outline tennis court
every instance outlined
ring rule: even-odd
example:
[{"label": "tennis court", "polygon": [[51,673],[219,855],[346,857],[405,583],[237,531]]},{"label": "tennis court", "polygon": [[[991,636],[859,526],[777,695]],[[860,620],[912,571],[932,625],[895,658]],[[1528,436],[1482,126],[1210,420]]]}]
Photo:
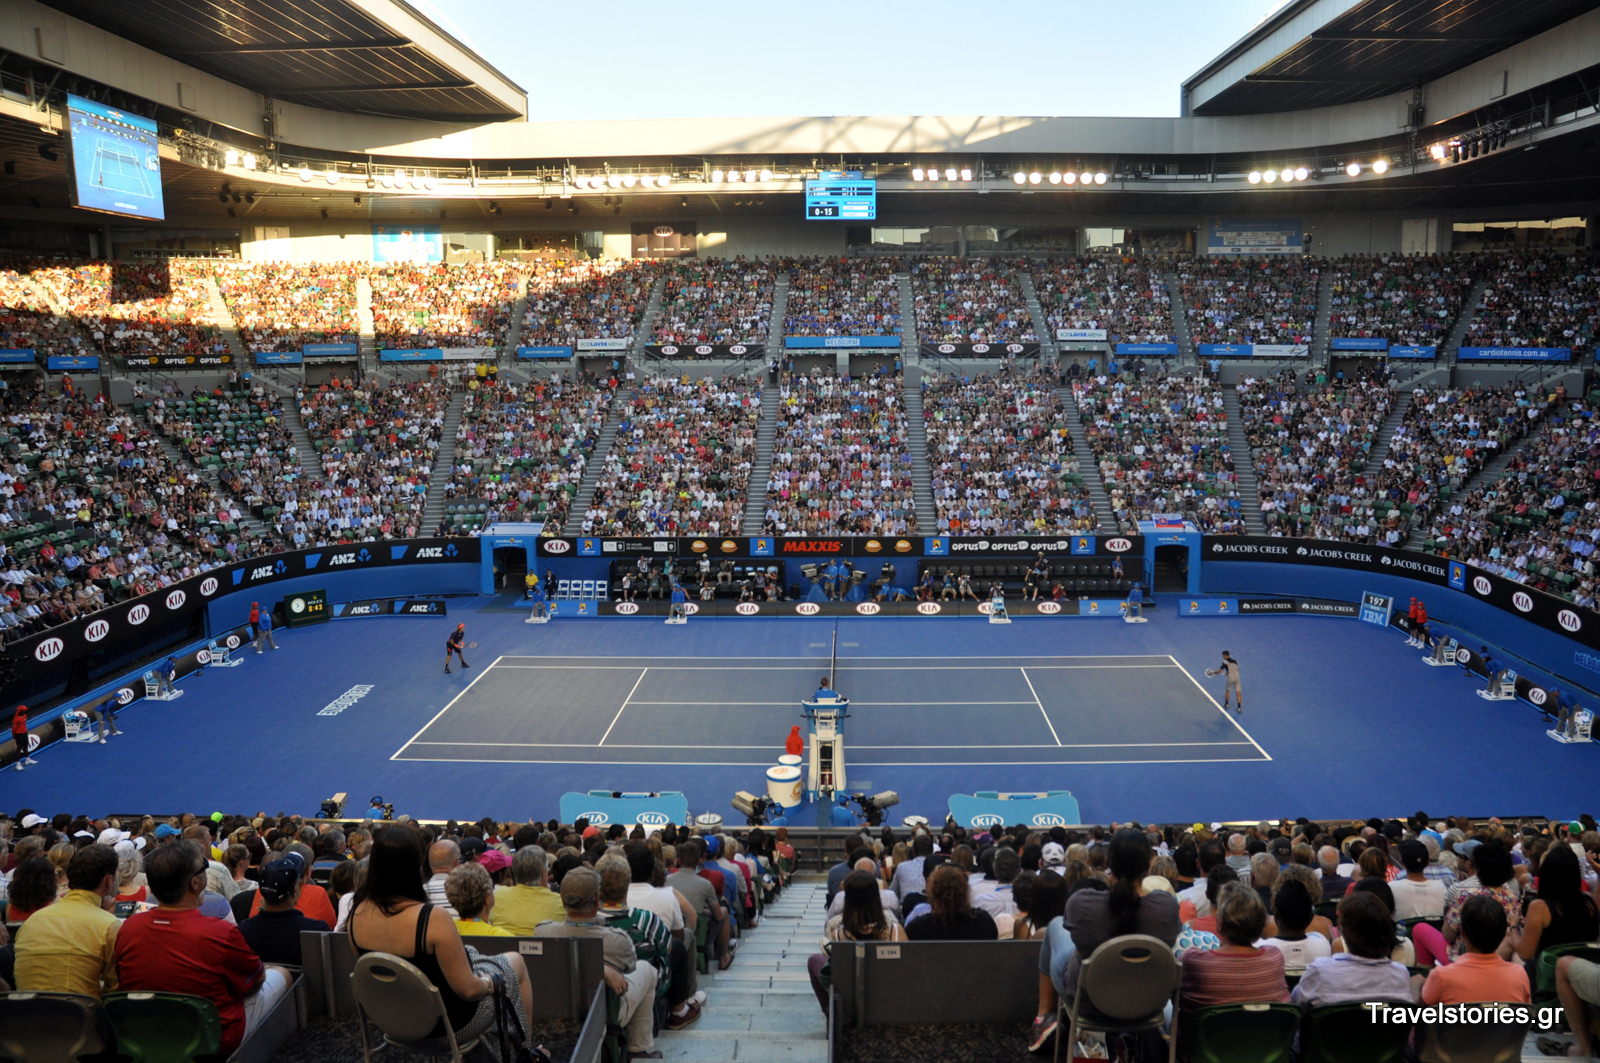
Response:
[{"label": "tennis court", "polygon": [[[1170,654],[953,659],[946,657],[851,657],[836,664],[835,687],[852,702],[845,731],[853,767],[1153,764],[1265,761],[1271,757]],[[395,752],[391,760],[554,764],[626,764],[765,767],[829,663],[817,658],[731,658],[551,657],[507,655],[499,657]]]},{"label": "tennis court", "polygon": [[148,198],[153,195],[149,182],[149,173],[142,164],[140,157],[132,153],[118,150],[101,139],[96,144],[94,159],[94,182],[99,187]]}]

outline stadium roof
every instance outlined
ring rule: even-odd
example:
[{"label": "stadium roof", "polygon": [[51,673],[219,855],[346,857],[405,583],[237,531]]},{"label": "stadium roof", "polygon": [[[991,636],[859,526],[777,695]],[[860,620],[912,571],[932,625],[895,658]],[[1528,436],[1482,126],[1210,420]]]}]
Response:
[{"label": "stadium roof", "polygon": [[1407,90],[1460,69],[1557,26],[1594,8],[1593,0],[1293,0],[1183,84],[1184,115],[1215,116],[1299,110],[1368,100]]},{"label": "stadium roof", "polygon": [[495,121],[525,117],[526,97],[523,90],[403,0],[114,0],[41,0],[50,7],[202,71],[281,100],[329,110],[444,121]]}]

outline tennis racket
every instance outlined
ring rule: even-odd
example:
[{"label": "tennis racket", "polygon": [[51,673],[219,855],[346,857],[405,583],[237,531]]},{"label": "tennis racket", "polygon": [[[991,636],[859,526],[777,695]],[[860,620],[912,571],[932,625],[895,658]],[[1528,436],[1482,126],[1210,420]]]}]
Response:
[{"label": "tennis racket", "polygon": [[477,640],[467,641],[466,646],[467,648],[476,649],[479,647],[479,643]]},{"label": "tennis racket", "polygon": [[1216,669],[1209,669],[1204,672],[1207,677],[1214,677],[1220,674],[1220,670]]}]

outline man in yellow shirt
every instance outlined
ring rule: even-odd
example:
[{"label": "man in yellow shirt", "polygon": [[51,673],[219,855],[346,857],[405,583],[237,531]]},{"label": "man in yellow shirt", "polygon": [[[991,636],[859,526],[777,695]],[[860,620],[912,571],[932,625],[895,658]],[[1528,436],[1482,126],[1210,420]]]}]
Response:
[{"label": "man in yellow shirt", "polygon": [[15,944],[16,988],[20,990],[74,993],[96,997],[118,988],[114,946],[122,923],[104,907],[116,893],[117,854],[111,846],[93,843],[72,855],[67,868],[68,893],[55,903],[37,911],[18,929]]},{"label": "man in yellow shirt", "polygon": [[515,885],[496,887],[492,924],[504,928],[516,936],[531,936],[539,922],[564,920],[565,913],[560,896],[548,889],[546,854],[537,846],[526,846],[516,852],[512,864],[512,874]]},{"label": "man in yellow shirt", "polygon": [[[513,937],[512,931],[492,924],[489,917],[495,906],[495,891],[489,872],[484,865],[473,861],[460,865],[450,871],[445,880],[445,895],[458,914],[454,922],[461,936],[488,936]],[[485,856],[492,854],[505,861],[505,854],[497,850],[490,850]]]}]

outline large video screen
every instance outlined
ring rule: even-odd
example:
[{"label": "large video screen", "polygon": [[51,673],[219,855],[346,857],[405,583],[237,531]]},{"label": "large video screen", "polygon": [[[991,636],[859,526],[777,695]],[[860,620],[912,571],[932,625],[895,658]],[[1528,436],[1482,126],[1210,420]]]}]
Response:
[{"label": "large video screen", "polygon": [[876,180],[864,178],[859,171],[830,171],[805,181],[805,217],[809,220],[876,220]]},{"label": "large video screen", "polygon": [[75,203],[79,208],[157,220],[165,218],[156,122],[69,94],[66,98],[73,166]]}]

